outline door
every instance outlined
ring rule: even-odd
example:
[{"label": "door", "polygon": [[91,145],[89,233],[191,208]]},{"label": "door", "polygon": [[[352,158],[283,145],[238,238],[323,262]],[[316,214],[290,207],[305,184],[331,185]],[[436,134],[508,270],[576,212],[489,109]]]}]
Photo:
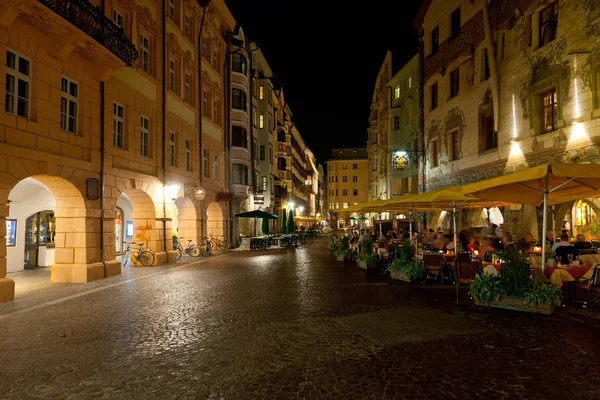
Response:
[{"label": "door", "polygon": [[116,207],[117,214],[115,220],[115,229],[116,251],[116,255],[122,255],[123,251],[123,239],[124,229],[123,218],[124,214],[122,208]]},{"label": "door", "polygon": [[24,268],[34,268],[38,266],[38,262],[39,240],[38,236],[39,228],[39,213],[36,213],[27,218],[26,222],[25,231],[24,261]]}]

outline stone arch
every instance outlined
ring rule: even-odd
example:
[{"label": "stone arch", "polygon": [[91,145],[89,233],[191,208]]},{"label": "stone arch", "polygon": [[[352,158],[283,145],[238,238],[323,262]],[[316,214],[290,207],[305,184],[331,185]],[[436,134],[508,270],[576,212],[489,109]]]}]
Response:
[{"label": "stone arch", "polygon": [[201,226],[196,207],[192,200],[187,197],[178,197],[174,203],[175,208],[174,210],[176,215],[172,216],[173,222],[172,231],[177,232],[178,237],[192,240],[193,243],[198,243],[201,238]]},{"label": "stone arch", "polygon": [[[54,200],[54,231],[52,235],[54,242],[54,261],[51,267],[50,277],[52,282],[84,282],[104,278],[104,267],[100,259],[99,239],[100,231],[100,219],[88,210],[88,204],[81,190],[72,182],[62,177],[39,174],[21,179],[10,190],[3,194],[3,200],[8,206],[4,218],[9,217],[11,204],[16,208],[19,203],[31,201],[28,187],[38,186],[41,190],[35,197],[46,191],[51,193]],[[5,257],[2,262],[4,273],[7,267]],[[3,240],[1,246],[7,246]],[[48,207],[39,205],[43,208]]]},{"label": "stone arch", "polygon": [[221,205],[217,201],[212,201],[207,208],[207,234],[219,239],[226,239],[226,232],[225,219]]},{"label": "stone arch", "polygon": [[[567,213],[572,212],[573,208],[579,200],[563,203],[555,206],[555,217],[556,229],[559,237],[562,227],[562,223],[566,217]],[[581,201],[587,204],[593,209],[596,214],[597,222],[600,222],[600,207],[591,200],[584,198]],[[548,224],[550,230],[552,226],[552,215],[549,211],[549,219]],[[574,231],[575,226],[571,222],[571,235]]]},{"label": "stone arch", "polygon": [[137,243],[142,243],[144,247],[152,250],[156,252],[163,250],[163,244],[160,236],[158,232],[162,232],[162,223],[157,216],[157,211],[155,203],[148,193],[140,189],[128,189],[122,192],[131,202],[133,206],[132,216],[134,228],[134,234],[132,240]]}]

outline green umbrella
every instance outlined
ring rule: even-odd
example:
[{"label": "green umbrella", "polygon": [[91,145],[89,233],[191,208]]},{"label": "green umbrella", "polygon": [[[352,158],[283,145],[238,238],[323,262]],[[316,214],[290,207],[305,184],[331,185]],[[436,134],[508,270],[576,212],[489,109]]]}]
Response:
[{"label": "green umbrella", "polygon": [[286,234],[287,232],[286,215],[286,210],[284,207],[282,215],[282,234]]},{"label": "green umbrella", "polygon": [[358,218],[353,216],[352,216],[347,219],[349,220],[358,220]]},{"label": "green umbrella", "polygon": [[294,233],[295,229],[294,224],[294,218],[293,220],[294,214],[293,209],[290,209],[289,212],[289,217],[287,222],[288,224],[288,229],[287,229],[289,233]]},{"label": "green umbrella", "polygon": [[269,219],[265,218],[263,218],[262,221],[262,231],[265,235],[269,234]]}]

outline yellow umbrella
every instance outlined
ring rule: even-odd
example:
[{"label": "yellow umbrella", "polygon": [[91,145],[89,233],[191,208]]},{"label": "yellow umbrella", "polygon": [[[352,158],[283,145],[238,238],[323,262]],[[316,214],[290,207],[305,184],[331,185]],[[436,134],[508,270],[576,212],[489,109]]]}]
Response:
[{"label": "yellow umbrella", "polygon": [[[584,197],[600,197],[600,165],[592,164],[564,164],[552,163],[529,168],[524,170],[479,182],[472,183],[463,187],[465,192],[485,200],[497,200],[536,206],[543,205],[542,261],[545,259],[545,247],[547,224],[547,204],[556,204],[568,201],[572,201]],[[542,273],[544,268],[544,262],[542,262]]]}]

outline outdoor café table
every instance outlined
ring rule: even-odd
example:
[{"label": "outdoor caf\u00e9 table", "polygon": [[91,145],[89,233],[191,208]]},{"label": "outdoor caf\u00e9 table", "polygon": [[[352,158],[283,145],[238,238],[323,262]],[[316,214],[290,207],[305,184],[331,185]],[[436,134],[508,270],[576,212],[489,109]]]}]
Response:
[{"label": "outdoor caf\u00e9 table", "polygon": [[570,282],[574,282],[578,278],[583,277],[589,279],[591,274],[591,265],[580,265],[582,266],[577,266],[567,267],[569,266],[554,267],[546,266],[545,271],[546,276],[548,277],[553,284],[562,289],[563,284]]},{"label": "outdoor caf\u00e9 table", "polygon": [[483,271],[493,276],[498,276],[499,273],[501,269],[501,263],[483,262],[482,261]]}]

